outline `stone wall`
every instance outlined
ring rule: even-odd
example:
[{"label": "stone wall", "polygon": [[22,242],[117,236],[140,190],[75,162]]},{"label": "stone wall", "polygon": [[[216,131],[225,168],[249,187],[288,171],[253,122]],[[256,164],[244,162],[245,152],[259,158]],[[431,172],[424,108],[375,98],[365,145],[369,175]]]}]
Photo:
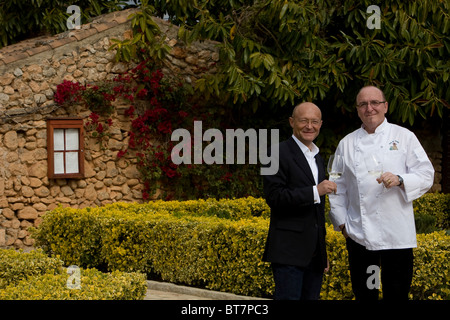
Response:
[{"label": "stone wall", "polygon": [[[117,201],[142,201],[141,185],[134,155],[130,153],[118,160],[117,151],[127,148],[128,132],[131,128],[130,119],[123,113],[130,105],[116,103],[116,112],[112,115],[113,125],[109,130],[110,136],[106,148],[101,148],[96,139],[85,133],[85,179],[49,179],[47,171],[47,118],[61,118],[73,116],[87,118],[91,112],[81,106],[61,107],[54,103],[53,98],[56,88],[63,80],[76,81],[82,85],[112,78],[134,66],[114,62],[115,52],[108,50],[112,38],[122,39],[130,36],[129,10],[103,16],[77,30],[50,37],[36,38],[0,49],[0,247],[26,248],[34,245],[27,229],[31,226],[38,226],[44,213],[60,205],[78,208],[89,206],[98,206]],[[173,48],[164,72],[182,74],[187,82],[193,82],[203,70],[211,70],[218,59],[218,55],[211,45],[201,44],[185,48],[176,39],[176,31],[166,21],[157,20],[168,37],[168,44]]]},{"label": "stone wall", "polygon": [[426,121],[424,120],[420,121],[416,124],[412,130],[416,135],[427,153],[434,167],[435,171],[434,183],[429,192],[442,192],[442,186],[441,186],[443,171],[443,162],[442,164],[443,156],[443,151],[442,142],[443,140],[441,130],[442,126],[442,122],[435,119]]},{"label": "stone wall", "polygon": [[[85,179],[49,179],[47,169],[47,118],[75,116],[87,119],[91,111],[79,106],[63,108],[54,103],[53,98],[57,86],[64,80],[76,81],[85,84],[112,79],[118,74],[125,72],[133,66],[114,62],[115,52],[109,51],[112,38],[124,39],[130,36],[130,24],[127,18],[131,12],[127,10],[100,17],[80,29],[53,36],[35,38],[0,49],[0,247],[28,248],[34,245],[27,229],[31,226],[38,226],[44,213],[59,205],[75,207],[98,206],[117,201],[142,201],[141,185],[134,155],[130,153],[118,160],[117,152],[127,146],[130,121],[123,113],[130,105],[116,103],[116,111],[112,117],[113,125],[109,130],[111,136],[103,150],[95,139],[85,135]],[[167,44],[172,48],[163,73],[182,75],[187,83],[193,83],[203,72],[214,72],[219,57],[213,43],[205,42],[186,47],[177,40],[177,28],[164,21],[155,19],[168,37]],[[423,134],[426,139],[425,147],[439,173],[441,163],[440,136],[433,137]],[[440,173],[432,190],[440,190]]]}]

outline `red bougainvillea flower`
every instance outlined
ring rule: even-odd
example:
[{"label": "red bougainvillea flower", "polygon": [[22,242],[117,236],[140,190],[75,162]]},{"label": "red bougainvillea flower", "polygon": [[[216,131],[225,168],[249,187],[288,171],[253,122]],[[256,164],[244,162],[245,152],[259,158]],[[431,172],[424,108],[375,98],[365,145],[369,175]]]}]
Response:
[{"label": "red bougainvillea flower", "polygon": [[132,105],[125,111],[125,115],[130,117],[134,117],[135,109],[136,108]]},{"label": "red bougainvillea flower", "polygon": [[228,172],[226,174],[221,177],[221,180],[229,182],[229,180],[230,182],[233,175],[232,173]]},{"label": "red bougainvillea flower", "polygon": [[104,132],[104,128],[102,124],[100,123],[98,123],[96,130],[97,132],[101,134],[102,133]]},{"label": "red bougainvillea flower", "polygon": [[92,123],[98,123],[99,117],[100,116],[96,113],[92,112],[89,117],[92,121]]},{"label": "red bougainvillea flower", "polygon": [[137,96],[139,99],[143,99],[147,96],[148,90],[144,88],[144,89],[139,90],[138,94],[137,92]]},{"label": "red bougainvillea flower", "polygon": [[168,121],[170,120],[159,123],[157,129],[162,133],[170,133],[172,130],[172,125],[170,121]]},{"label": "red bougainvillea flower", "polygon": [[117,154],[117,158],[119,158],[119,159],[123,157],[128,151],[128,149],[124,150],[120,150]]},{"label": "red bougainvillea flower", "polygon": [[67,102],[73,101],[76,102],[81,100],[81,92],[86,89],[86,88],[79,83],[77,82],[73,82],[66,80],[64,80],[61,84],[57,85],[57,90],[54,96],[54,100],[57,104],[61,105]]},{"label": "red bougainvillea flower", "polygon": [[179,111],[179,115],[183,118],[187,117],[188,115],[188,113],[184,111]]}]

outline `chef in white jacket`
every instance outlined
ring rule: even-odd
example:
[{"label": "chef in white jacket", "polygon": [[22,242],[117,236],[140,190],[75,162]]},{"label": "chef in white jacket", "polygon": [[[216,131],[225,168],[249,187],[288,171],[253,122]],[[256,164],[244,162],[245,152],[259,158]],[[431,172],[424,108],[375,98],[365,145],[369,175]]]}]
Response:
[{"label": "chef in white jacket", "polygon": [[[414,134],[405,128],[389,123],[385,117],[388,107],[384,94],[379,88],[369,86],[361,89],[357,96],[356,101],[358,115],[362,121],[362,127],[342,138],[335,153],[344,157],[345,167],[342,175],[337,181],[337,194],[329,196],[331,209],[330,218],[336,230],[340,230],[346,238],[353,292],[357,300],[377,300],[379,295],[376,274],[381,269],[381,280],[384,300],[408,299],[413,270],[413,249],[417,245],[412,201],[423,195],[432,186],[434,178],[434,169],[425,151]],[[367,158],[375,154],[382,166],[382,172],[375,176],[369,172]]]}]

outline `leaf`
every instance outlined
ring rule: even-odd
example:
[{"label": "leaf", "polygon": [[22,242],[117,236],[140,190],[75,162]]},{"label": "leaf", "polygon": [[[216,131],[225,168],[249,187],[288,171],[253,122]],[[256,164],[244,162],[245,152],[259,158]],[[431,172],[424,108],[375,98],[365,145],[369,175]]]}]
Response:
[{"label": "leaf", "polygon": [[288,8],[288,4],[286,0],[280,12],[280,17],[279,15],[280,20],[283,20],[284,17]]},{"label": "leaf", "polygon": [[235,36],[236,29],[236,25],[232,25],[234,26],[230,29],[230,39],[233,40],[234,40]]}]

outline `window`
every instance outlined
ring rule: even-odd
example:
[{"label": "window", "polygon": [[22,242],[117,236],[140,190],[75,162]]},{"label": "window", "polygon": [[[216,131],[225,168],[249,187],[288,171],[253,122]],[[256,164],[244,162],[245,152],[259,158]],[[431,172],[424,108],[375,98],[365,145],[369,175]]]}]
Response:
[{"label": "window", "polygon": [[78,118],[65,118],[63,119],[47,119],[47,138],[48,160],[48,178],[84,178],[84,150],[83,127],[83,120]]}]

